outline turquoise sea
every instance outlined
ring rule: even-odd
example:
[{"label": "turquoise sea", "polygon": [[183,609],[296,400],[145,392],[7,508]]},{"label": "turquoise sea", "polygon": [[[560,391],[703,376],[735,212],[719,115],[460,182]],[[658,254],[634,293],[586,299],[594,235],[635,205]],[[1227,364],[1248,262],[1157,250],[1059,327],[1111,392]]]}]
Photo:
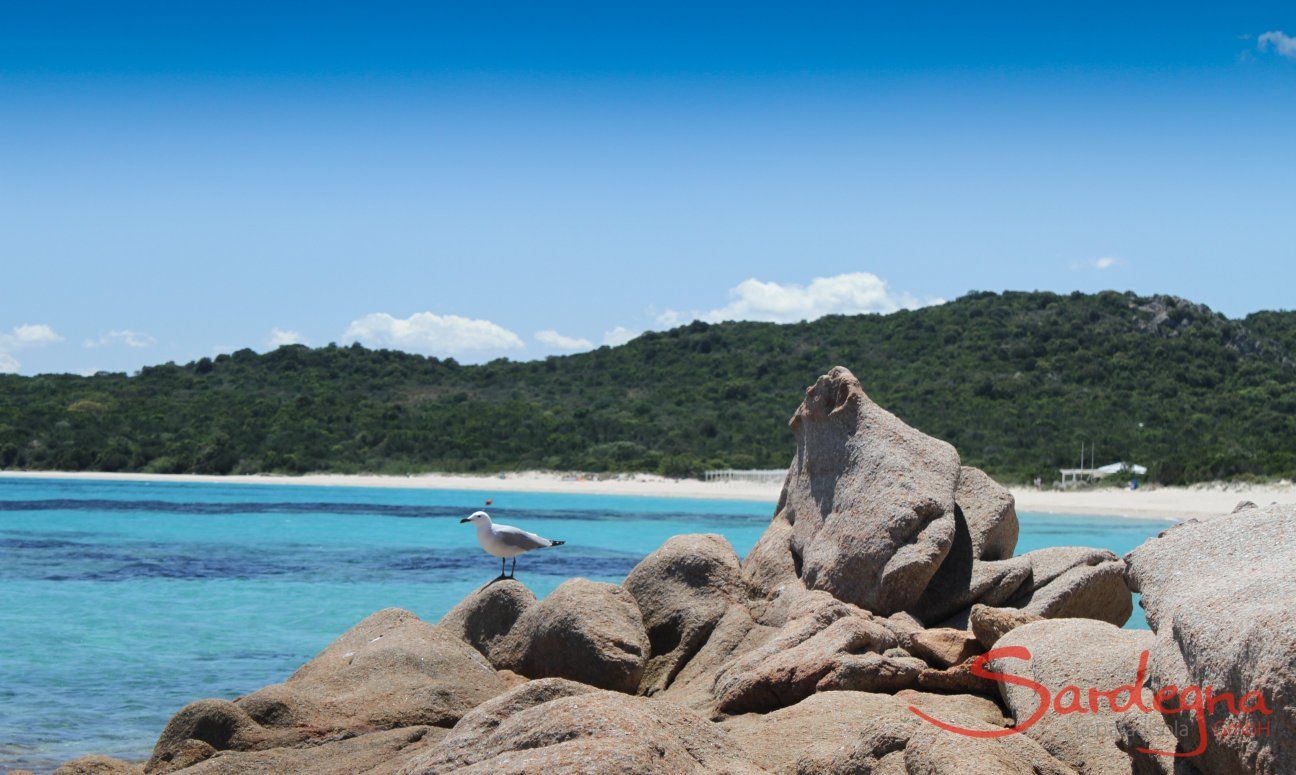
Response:
[{"label": "turquoise sea", "polygon": [[[741,555],[749,551],[770,518],[774,504],[669,498],[331,487],[37,480],[0,477],[0,758],[0,769],[26,767],[43,773],[68,758],[92,752],[144,759],[169,716],[192,699],[235,696],[283,679],[350,626],[377,609],[398,605],[434,622],[467,593],[498,574],[498,562],[478,549],[471,527],[457,522],[493,496],[492,517],[567,542],[564,547],[519,558],[517,577],[542,596],[573,575],[617,583],[645,555],[676,533],[713,532],[726,536]],[[1165,521],[1022,514],[1018,553],[1051,545],[1089,545],[1124,553],[1165,527]],[[1137,607],[1131,626],[1146,626]]]}]

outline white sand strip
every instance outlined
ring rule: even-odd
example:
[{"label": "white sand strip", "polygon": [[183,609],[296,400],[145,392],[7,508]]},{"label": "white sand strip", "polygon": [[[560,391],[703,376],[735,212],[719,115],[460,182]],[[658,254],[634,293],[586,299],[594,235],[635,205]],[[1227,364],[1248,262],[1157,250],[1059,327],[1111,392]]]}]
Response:
[{"label": "white sand strip", "polygon": [[728,482],[709,482],[691,479],[672,479],[650,474],[605,475],[546,472],[520,472],[494,475],[421,474],[406,476],[390,475],[308,474],[297,476],[271,475],[209,475],[29,471],[0,470],[0,477],[118,481],[184,482],[408,488],[464,490],[491,492],[536,492],[574,494],[623,495],[777,502],[781,485]]},{"label": "white sand strip", "polygon": [[[422,474],[409,476],[318,474],[295,476],[258,475],[220,476],[81,472],[0,471],[0,477],[77,479],[119,481],[191,482],[445,489],[490,492],[544,492],[549,493],[623,495],[776,502],[781,485],[672,479],[649,474],[604,475],[545,472],[522,472],[493,475]],[[1212,516],[1230,512],[1240,501],[1249,500],[1264,506],[1272,502],[1296,503],[1296,484],[1284,483],[1260,485],[1212,484],[1183,487],[1145,487],[1138,490],[1104,489],[1070,491],[1014,489],[1018,512],[1179,519]]]},{"label": "white sand strip", "polygon": [[1242,501],[1251,501],[1259,505],[1267,505],[1273,502],[1296,503],[1296,487],[1290,483],[1266,485],[1213,483],[1186,487],[1145,487],[1135,491],[1113,488],[1067,491],[1024,488],[1014,490],[1018,511],[1085,515],[1089,514],[1149,518],[1187,519],[1214,516],[1229,513]]}]

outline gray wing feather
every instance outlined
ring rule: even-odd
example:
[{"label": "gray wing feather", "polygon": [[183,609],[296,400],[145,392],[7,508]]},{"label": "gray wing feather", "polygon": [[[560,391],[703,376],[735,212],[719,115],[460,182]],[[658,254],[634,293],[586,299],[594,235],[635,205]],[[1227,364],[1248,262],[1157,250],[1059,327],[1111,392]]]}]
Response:
[{"label": "gray wing feather", "polygon": [[535,534],[510,526],[496,525],[494,531],[497,537],[507,546],[526,550],[549,547],[552,542]]}]

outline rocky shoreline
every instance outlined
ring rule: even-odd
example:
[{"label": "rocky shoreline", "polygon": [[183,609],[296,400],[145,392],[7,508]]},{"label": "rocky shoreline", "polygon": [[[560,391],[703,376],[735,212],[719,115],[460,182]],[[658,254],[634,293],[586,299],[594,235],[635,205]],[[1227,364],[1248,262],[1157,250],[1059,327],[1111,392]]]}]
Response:
[{"label": "rocky shoreline", "polygon": [[[848,370],[838,367],[817,381],[790,422],[798,447],[770,527],[745,559],[715,534],[676,536],[639,563],[620,586],[572,578],[541,601],[517,580],[492,581],[432,625],[399,608],[376,612],[352,628],[283,682],[234,700],[204,699],[182,708],[163,729],[149,761],[138,764],[92,755],[63,764],[58,775],[266,773],[799,773],[1287,773],[1296,771],[1296,508],[1241,505],[1231,514],[1179,524],[1122,558],[1097,548],[1057,547],[1016,556],[1017,520],[1012,495],[978,470],[962,466],[955,448],[911,428],[871,401]],[[1199,703],[1158,704],[1169,688],[1208,687],[1239,702]],[[1120,630],[1132,611],[1131,591],[1140,592],[1152,632]]]}]

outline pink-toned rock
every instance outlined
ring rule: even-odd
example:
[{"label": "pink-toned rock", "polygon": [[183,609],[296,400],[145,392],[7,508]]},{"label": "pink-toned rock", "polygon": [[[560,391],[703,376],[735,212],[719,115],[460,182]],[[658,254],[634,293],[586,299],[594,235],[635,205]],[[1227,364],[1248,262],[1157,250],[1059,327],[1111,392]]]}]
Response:
[{"label": "pink-toned rock", "polygon": [[446,614],[439,623],[440,627],[471,645],[490,660],[492,650],[497,642],[505,636],[523,613],[537,602],[536,596],[520,582],[513,579],[496,579],[469,595]]},{"label": "pink-toned rock", "polygon": [[916,686],[917,674],[927,666],[916,658],[882,654],[897,645],[892,631],[862,610],[831,600],[798,612],[768,640],[722,667],[716,675],[713,688],[716,711],[725,714],[766,711],[795,703],[816,692],[849,690],[864,691],[895,691]]},{"label": "pink-toned rock", "polygon": [[1015,609],[999,608],[983,605],[974,605],[971,610],[969,625],[974,635],[984,648],[991,649],[1001,637],[1018,626],[1043,619],[1040,616]]},{"label": "pink-toned rock", "polygon": [[1032,562],[1024,557],[1012,557],[1018,534],[1018,527],[1013,495],[977,468],[962,467],[956,492],[955,531],[950,551],[912,610],[924,621],[930,623],[940,622],[975,603],[999,605],[1017,595],[1032,578]]},{"label": "pink-toned rock", "polygon": [[466,714],[454,727],[452,743],[485,737],[514,715],[528,709],[560,698],[576,696],[601,691],[595,687],[561,678],[542,678],[530,681],[484,703]]},{"label": "pink-toned rock", "polygon": [[224,751],[182,771],[186,775],[282,775],[286,773],[308,773],[312,775],[390,775],[447,734],[447,730],[435,727],[415,726],[376,732],[310,746],[273,748],[259,751]]},{"label": "pink-toned rock", "polygon": [[[1022,735],[1012,735],[995,738],[976,738],[950,733],[911,714],[892,713],[875,717],[859,727],[850,743],[835,750],[819,749],[797,760],[795,771],[799,775],[854,775],[859,772],[880,775],[1075,775],[1075,770],[1052,756],[1036,742]],[[934,709],[931,714],[950,724],[980,732],[997,732],[1000,726],[948,709]]]},{"label": "pink-toned rock", "polygon": [[[1001,728],[1007,723],[997,705],[983,697],[960,695],[936,695],[926,692],[902,691],[892,695],[882,693],[844,691],[815,694],[793,705],[763,714],[751,713],[728,719],[721,724],[747,759],[771,772],[868,772],[877,770],[852,770],[845,756],[861,741],[861,732],[881,719],[893,719],[902,732],[897,738],[902,757],[906,742],[918,729],[919,718],[909,709],[913,706],[937,718],[961,719],[972,728]],[[958,770],[914,770],[939,775]]]},{"label": "pink-toned rock", "polygon": [[[1270,715],[1257,709],[1233,714],[1225,701],[1215,704],[1206,715],[1208,738],[1205,750],[1192,760],[1206,773],[1260,773],[1267,775],[1296,772],[1296,545],[1296,505],[1259,507],[1244,502],[1233,513],[1179,524],[1139,546],[1126,556],[1131,587],[1142,593],[1141,603],[1155,636],[1151,648],[1148,684],[1154,691],[1170,686],[1209,686],[1217,696],[1228,693],[1237,699],[1253,691],[1264,697]],[[1196,720],[1183,713],[1167,719],[1187,735],[1179,742],[1182,751],[1192,751],[1201,743]]]},{"label": "pink-toned rock", "polygon": [[619,586],[579,578],[566,581],[540,602],[523,613],[506,636],[491,649],[498,666],[532,678],[555,677],[566,678],[602,688],[631,693],[636,691],[643,676],[649,645],[641,614],[633,597]]},{"label": "pink-toned rock", "polygon": [[916,656],[939,668],[947,668],[959,664],[984,651],[980,644],[970,632],[951,628],[933,628],[914,634],[905,648]]},{"label": "pink-toned rock", "polygon": [[681,669],[667,689],[656,695],[688,707],[701,713],[710,714],[714,709],[713,687],[718,672],[739,657],[761,646],[779,632],[780,628],[758,622],[744,605],[735,604],[728,607],[697,654]]},{"label": "pink-toned rock", "polygon": [[267,729],[257,722],[240,706],[230,701],[218,699],[206,699],[189,704],[173,715],[162,732],[144,769],[150,773],[165,773],[189,767],[223,750],[256,750],[294,742],[307,736],[291,732]]},{"label": "pink-toned rock", "polygon": [[1109,551],[1084,547],[1055,547],[1031,552],[1026,555],[1032,562],[1031,590],[1008,601],[1007,606],[1047,618],[1091,618],[1122,626],[1132,613],[1132,598],[1126,582],[1124,561]]},{"label": "pink-toned rock", "polygon": [[[1029,660],[1004,655],[989,661],[990,670],[1027,679],[1045,687],[1054,699],[1049,710],[1024,732],[1053,755],[1086,775],[1129,775],[1133,766],[1130,756],[1119,749],[1118,744],[1122,738],[1117,721],[1129,711],[1114,711],[1111,700],[1100,697],[1093,703],[1087,693],[1091,689],[1101,693],[1116,692],[1125,686],[1136,686],[1141,653],[1152,645],[1152,634],[1142,630],[1123,630],[1105,622],[1084,618],[1045,620],[1022,625],[1005,634],[996,645],[996,651],[1020,646],[1030,654]],[[1034,715],[1042,700],[1032,687],[1003,682],[998,685],[1002,698],[1019,725]],[[1086,712],[1058,713],[1059,704],[1066,708],[1079,704]],[[1151,706],[1151,692],[1145,688],[1139,693],[1144,706]],[[1122,703],[1131,702],[1129,690],[1117,695]],[[1067,693],[1066,687],[1082,687]],[[1162,742],[1173,747],[1173,741]]]},{"label": "pink-toned rock", "polygon": [[[965,611],[974,604],[1001,605],[1031,591],[1032,565],[1029,555],[994,561],[974,560],[969,553],[969,548],[964,540],[956,538],[955,545],[938,572],[912,610],[925,622],[936,623],[949,621],[951,625],[959,622],[959,612]],[[961,527],[956,535],[962,535]]]},{"label": "pink-toned rock", "polygon": [[448,632],[402,609],[388,608],[367,617],[300,668],[282,684],[266,687],[236,702],[263,726],[303,726],[332,730],[368,730],[420,725],[448,727],[473,707],[506,690],[503,681],[480,653]]},{"label": "pink-toned rock", "polygon": [[[64,763],[54,771],[54,775],[141,775],[143,768],[141,764],[101,755],[87,755]],[[8,775],[20,775],[25,772],[30,775],[30,771],[14,770],[8,770]]]},{"label": "pink-toned rock", "polygon": [[644,620],[650,650],[639,692],[651,695],[665,690],[689,661],[700,650],[730,606],[743,603],[746,597],[737,556],[729,542],[720,535],[676,535],[639,563],[626,578],[621,586],[634,597]]},{"label": "pink-toned rock", "polygon": [[[483,726],[471,715],[428,752],[406,765],[401,771],[405,775],[497,775],[580,772],[595,775],[686,775],[719,772],[756,775],[760,770],[745,759],[739,747],[722,729],[687,709],[656,698],[636,697],[609,691],[597,690],[573,695],[559,690],[561,696],[538,702],[538,696],[515,700],[506,694],[491,711],[491,726]],[[529,687],[518,687],[513,693],[525,693]]]},{"label": "pink-toned rock", "polygon": [[927,691],[952,692],[990,696],[997,696],[998,691],[996,683],[976,675],[970,670],[975,657],[966,661],[944,669],[930,668],[921,671],[918,676],[917,686],[921,689]]},{"label": "pink-toned rock", "polygon": [[428,726],[448,727],[470,709],[505,690],[505,683],[477,651],[457,638],[401,609],[384,609],[364,619],[282,683],[269,686],[236,701],[212,699],[192,703],[173,716],[162,733],[145,768],[150,773],[170,772],[197,764],[223,751],[253,751],[325,741],[334,737],[399,727]]},{"label": "pink-toned rock", "polygon": [[981,470],[966,466],[961,468],[959,482],[955,496],[956,502],[967,526],[972,557],[978,560],[989,561],[1005,560],[1012,557],[1015,550],[1019,531],[1018,521],[1015,510],[1015,500],[1010,491],[997,483]]},{"label": "pink-toned rock", "polygon": [[790,422],[798,446],[773,522],[744,563],[744,574],[754,588],[771,597],[790,585],[826,591],[838,599],[882,615],[908,609],[917,601],[949,551],[954,536],[955,492],[960,476],[958,453],[948,444],[918,432],[872,402],[849,370],[837,366],[808,389],[804,401]]}]

